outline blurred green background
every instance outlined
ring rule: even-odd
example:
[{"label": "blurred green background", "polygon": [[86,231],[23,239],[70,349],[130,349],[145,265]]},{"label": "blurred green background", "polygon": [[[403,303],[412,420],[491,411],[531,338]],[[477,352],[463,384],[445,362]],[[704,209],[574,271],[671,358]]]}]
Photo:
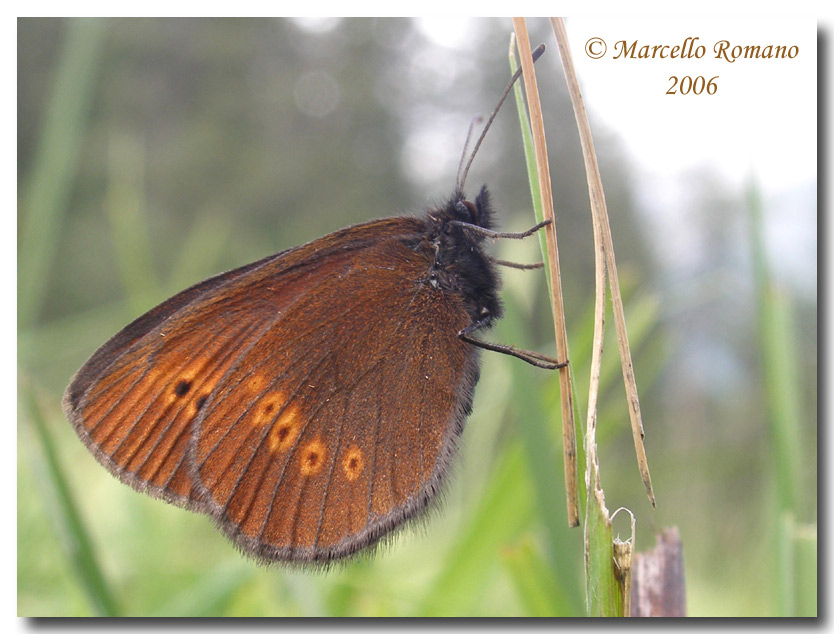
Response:
[{"label": "blurred green background", "polygon": [[[282,20],[276,19],[39,19],[18,19],[18,614],[28,616],[130,615],[135,616],[418,616],[584,615],[582,530],[566,528],[557,377],[498,354],[484,354],[483,373],[453,479],[440,508],[372,556],[321,574],[258,566],[240,555],[205,518],[143,496],[113,479],[84,448],[61,413],[60,397],[71,376],[93,351],[130,320],[187,285],[356,222],[418,210],[450,194],[467,127],[474,113],[489,112],[508,79],[509,20],[475,19],[460,23],[465,47],[448,44],[428,22],[405,19]],[[800,292],[810,281],[773,276],[781,255],[762,248],[768,210],[755,187],[738,191],[707,171],[685,176],[691,186],[686,230],[696,245],[681,266],[667,267],[654,246],[665,239],[637,208],[629,158],[612,130],[594,129],[618,259],[658,509],[651,510],[637,472],[614,340],[609,340],[604,361],[598,435],[602,479],[609,508],[629,507],[637,516],[637,550],[653,547],[655,531],[675,525],[683,540],[689,614],[749,616],[814,613],[816,516],[816,295]],[[572,111],[565,93],[555,46],[538,64],[554,185],[571,354],[582,415],[587,404],[588,358],[592,331],[593,259],[586,185]],[[521,230],[533,223],[516,113],[508,102],[472,168],[468,190],[489,182],[505,230]],[[503,291],[508,313],[490,338],[552,353],[553,336],[544,276],[539,272],[506,271]],[[540,259],[537,241],[497,243],[498,256],[523,262]],[[533,40],[553,43],[547,22],[529,22]],[[795,204],[816,205],[815,194]]]}]

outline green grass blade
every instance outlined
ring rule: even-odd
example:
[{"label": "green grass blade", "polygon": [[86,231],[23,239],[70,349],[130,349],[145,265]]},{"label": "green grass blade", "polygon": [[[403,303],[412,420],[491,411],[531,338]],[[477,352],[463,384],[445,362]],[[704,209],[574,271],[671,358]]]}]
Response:
[{"label": "green grass blade", "polygon": [[525,609],[526,614],[535,617],[576,616],[578,612],[572,602],[567,599],[566,589],[554,576],[551,569],[545,565],[532,540],[528,536],[517,546],[504,550],[502,557],[516,589],[516,593]]},{"label": "green grass blade", "polygon": [[623,616],[624,605],[620,591],[620,584],[615,574],[614,563],[613,529],[602,496],[602,491],[597,491],[598,495],[591,494],[587,507],[585,531],[586,537],[586,595],[588,616],[597,617],[612,617]]},{"label": "green grass blade", "polygon": [[109,135],[108,170],[108,183],[104,207],[109,221],[115,259],[122,283],[131,306],[131,312],[137,313],[147,309],[146,298],[160,295],[161,291],[153,264],[154,259],[148,225],[143,191],[144,169],[144,150],[139,139],[130,134],[114,132]]},{"label": "green grass blade", "polygon": [[792,312],[789,299],[773,282],[765,248],[763,212],[759,189],[751,184],[748,196],[748,205],[750,216],[753,263],[757,294],[757,313],[759,317],[759,345],[764,375],[763,379],[775,460],[776,478],[780,508],[793,511],[800,518],[799,511],[806,507],[808,496],[803,495],[802,456],[806,454],[802,446],[802,429],[800,423],[805,420],[799,390],[799,364],[796,356],[797,346]]},{"label": "green grass blade", "polygon": [[[535,220],[537,224],[544,220],[541,190],[536,163],[536,157],[531,127],[524,101],[521,82],[516,82],[513,89],[518,114],[527,171]],[[550,271],[547,263],[549,258],[545,235],[543,231],[537,233],[543,259],[545,263],[544,270],[547,277],[547,286],[551,289]],[[511,73],[515,73],[518,67],[515,57],[511,49],[510,60]]]},{"label": "green grass blade", "polygon": [[[535,220],[537,224],[544,221],[543,200],[537,166],[535,149],[530,121],[525,105],[521,83],[516,81],[513,89],[519,121],[527,171]],[[565,358],[571,359],[569,386],[573,411],[574,430],[575,438],[582,439],[582,434],[576,384],[576,376],[572,358],[568,349],[565,349]],[[548,288],[552,288],[549,261],[549,252],[544,231],[539,231],[537,234],[542,255]],[[580,517],[583,511],[582,502],[586,497],[585,483],[582,477],[578,477],[576,482],[578,510]],[[575,448],[578,475],[584,473],[585,458],[581,442],[577,442]],[[514,74],[518,68],[515,52],[515,37],[511,41],[509,56],[510,71]],[[551,296],[550,301],[555,301]]]},{"label": "green grass blade", "polygon": [[184,589],[153,615],[159,617],[176,617],[180,616],[197,617],[210,617],[223,616],[227,611],[227,607],[232,601],[234,597],[255,575],[255,569],[247,565],[241,565],[239,561],[221,563],[208,575]]},{"label": "green grass blade", "polygon": [[432,584],[418,611],[418,616],[462,616],[473,602],[483,584],[483,580],[489,573],[495,558],[489,555],[497,552],[529,525],[533,514],[533,499],[530,488],[526,483],[525,455],[520,445],[514,444],[504,451],[478,507],[458,534],[455,544],[445,555],[445,565]]},{"label": "green grass blade", "polygon": [[811,523],[814,539],[798,541],[796,521],[814,520],[816,515],[815,496],[803,456],[809,455],[805,446],[803,426],[807,424],[807,414],[800,395],[800,367],[792,305],[789,296],[773,281],[765,245],[763,211],[759,188],[752,183],[747,193],[751,227],[751,245],[759,322],[759,352],[761,356],[763,388],[769,426],[775,489],[774,520],[777,526],[777,555],[774,559],[778,615],[789,617],[812,614],[816,616],[816,527]]},{"label": "green grass blade", "polygon": [[90,600],[94,613],[101,616],[119,616],[119,609],[96,558],[92,541],[84,524],[68,483],[58,459],[53,440],[36,395],[30,388],[24,388],[24,396],[30,418],[34,425],[47,468],[50,482],[54,490],[53,498],[57,501],[57,520],[69,557]]},{"label": "green grass blade", "polygon": [[45,122],[32,167],[30,180],[22,186],[18,256],[18,322],[20,326],[28,325],[37,319],[48,290],[49,272],[61,231],[76,171],[87,113],[92,95],[104,37],[104,22],[96,19],[71,19],[67,21],[66,42],[56,73],[54,86],[45,116]]},{"label": "green grass blade", "polygon": [[818,555],[817,536],[817,524],[795,524],[793,532],[793,548],[795,555],[796,607],[795,614],[800,617],[816,617],[818,613],[817,598],[818,593],[817,576],[817,559]]}]

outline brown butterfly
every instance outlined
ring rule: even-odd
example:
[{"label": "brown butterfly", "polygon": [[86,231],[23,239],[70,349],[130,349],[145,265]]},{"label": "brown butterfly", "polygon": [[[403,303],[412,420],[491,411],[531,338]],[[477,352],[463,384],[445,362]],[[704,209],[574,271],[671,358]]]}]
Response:
[{"label": "brown butterfly", "polygon": [[170,298],[123,329],[99,349],[75,375],[64,395],[64,410],[82,441],[111,473],[134,488],[184,508],[207,513],[244,552],[266,561],[330,562],[370,546],[427,507],[441,487],[472,404],[473,391],[479,376],[479,347],[508,353],[546,369],[565,365],[538,354],[475,339],[470,333],[490,326],[502,313],[495,262],[482,249],[485,238],[523,238],[544,226],[545,222],[520,235],[494,232],[490,199],[486,187],[470,202],[462,191],[477,144],[449,201],[419,217],[394,217],[352,226],[202,282]]}]

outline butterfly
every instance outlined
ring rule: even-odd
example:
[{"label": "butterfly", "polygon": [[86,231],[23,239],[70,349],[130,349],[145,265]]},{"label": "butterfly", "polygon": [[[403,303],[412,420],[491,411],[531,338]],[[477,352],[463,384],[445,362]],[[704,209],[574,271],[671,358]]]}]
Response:
[{"label": "butterfly", "polygon": [[564,366],[547,356],[481,340],[472,334],[490,327],[502,314],[496,263],[483,249],[487,238],[524,238],[548,223],[517,234],[496,232],[490,195],[485,185],[471,201],[462,188],[477,145],[448,200],[419,217],[392,217],[358,224],[206,280],[184,290],[129,324],[96,351],[71,380],[63,398],[64,411],[83,443],[112,474],[135,489],[214,518],[222,531],[245,553],[265,562],[328,563],[367,549],[428,507],[442,487],[472,405],[482,348],[510,354],[543,368]]}]

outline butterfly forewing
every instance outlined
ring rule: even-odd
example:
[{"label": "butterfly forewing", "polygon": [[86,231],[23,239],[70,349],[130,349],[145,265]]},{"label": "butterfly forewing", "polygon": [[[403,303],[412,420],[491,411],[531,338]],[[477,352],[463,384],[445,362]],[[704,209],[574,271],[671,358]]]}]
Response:
[{"label": "butterfly forewing", "polygon": [[253,327],[229,322],[215,325],[219,329],[215,336],[206,338],[206,343],[196,350],[186,341],[167,341],[161,332],[155,350],[131,349],[118,364],[127,369],[109,374],[96,383],[88,393],[89,406],[83,412],[90,440],[126,474],[130,474],[149,486],[184,499],[192,499],[191,484],[184,463],[187,433],[202,404],[210,392],[212,384],[223,372],[223,368],[234,357],[237,341],[251,332]]},{"label": "butterfly forewing", "polygon": [[[337,239],[341,232],[207,280],[183,291],[134,321],[99,349],[77,373],[64,394],[64,408],[79,436],[103,465],[130,486],[180,505],[201,510],[202,504],[196,497],[184,457],[192,422],[231,366],[241,358],[241,343],[263,334],[286,307],[314,288],[316,275],[323,275],[373,239],[367,231],[358,230],[357,239],[347,245]],[[307,284],[285,284],[280,294],[272,287],[275,277],[310,280]],[[381,222],[383,234],[388,224]],[[338,244],[341,248],[321,248]]]},{"label": "butterfly forewing", "polygon": [[[72,379],[64,395],[63,406],[79,437],[104,466],[123,481],[137,489],[162,498],[177,505],[198,508],[191,481],[184,463],[185,450],[191,416],[182,412],[181,403],[168,403],[167,409],[158,399],[166,388],[174,391],[176,374],[190,362],[187,355],[168,346],[163,325],[177,315],[182,315],[202,299],[219,294],[231,281],[284,254],[279,254],[203,281],[175,295],[130,324],[97,350]],[[212,343],[217,350],[226,346],[226,354],[233,354],[234,332],[229,331],[226,338],[218,338]],[[131,447],[137,449],[155,447],[153,458],[138,465]],[[163,462],[176,470],[158,472]],[[155,443],[164,436],[166,440],[160,445]]]}]

